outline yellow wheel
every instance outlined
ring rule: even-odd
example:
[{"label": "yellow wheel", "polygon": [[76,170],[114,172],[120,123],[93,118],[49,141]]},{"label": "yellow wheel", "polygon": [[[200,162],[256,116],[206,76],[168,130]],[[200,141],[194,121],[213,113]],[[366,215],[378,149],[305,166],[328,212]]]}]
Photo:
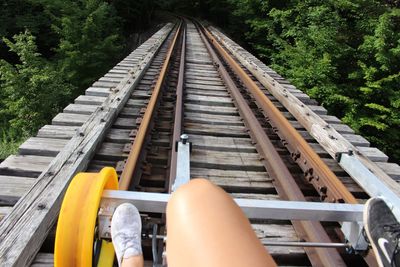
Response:
[{"label": "yellow wheel", "polygon": [[[116,172],[113,168],[107,167],[102,169],[99,173],[80,173],[75,176],[71,182],[66,192],[61,208],[57,226],[55,244],[55,252],[54,259],[56,267],[67,266],[92,266],[95,229],[99,206],[103,190],[107,189],[118,190],[118,180]],[[98,266],[112,266],[114,254],[114,250],[112,244],[102,240],[100,258]]]}]

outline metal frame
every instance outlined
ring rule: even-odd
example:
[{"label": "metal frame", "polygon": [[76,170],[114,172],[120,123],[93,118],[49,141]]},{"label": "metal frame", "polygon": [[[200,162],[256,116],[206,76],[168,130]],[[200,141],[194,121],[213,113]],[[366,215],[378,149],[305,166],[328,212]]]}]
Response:
[{"label": "metal frame", "polygon": [[338,163],[371,197],[379,197],[385,200],[386,204],[391,208],[396,218],[400,221],[400,200],[399,196],[395,193],[380,179],[373,173],[361,162],[353,155],[350,151],[349,153],[341,153],[338,157]]},{"label": "metal frame", "polygon": [[178,159],[178,154],[177,156],[178,148],[178,141],[182,139],[181,132],[182,134],[182,119],[184,115],[183,100],[184,81],[185,73],[185,68],[186,46],[186,24],[184,21],[184,25],[182,35],[182,42],[180,64],[179,69],[178,80],[176,88],[176,99],[174,115],[174,125],[172,137],[172,147],[170,156],[171,158],[170,163],[170,167],[168,183],[168,192],[170,193],[172,190],[172,186],[176,178],[178,165],[177,163]]},{"label": "metal frame", "polygon": [[182,134],[180,137],[181,141],[177,143],[177,157],[176,172],[176,176],[174,182],[172,186],[172,192],[176,191],[180,186],[190,181],[190,150],[191,144],[192,143],[188,142],[189,136],[186,134]]},{"label": "metal frame", "polygon": [[[245,199],[237,198],[233,200],[238,204],[249,219],[294,220],[348,222],[362,222],[363,216],[363,204],[345,204],[331,203],[309,202],[297,201],[265,200]],[[109,238],[109,231],[107,222],[110,222],[115,209],[119,205],[126,202],[134,204],[140,212],[165,213],[166,207],[171,194],[109,190],[105,190],[102,196],[99,215],[100,219],[100,237]]]}]

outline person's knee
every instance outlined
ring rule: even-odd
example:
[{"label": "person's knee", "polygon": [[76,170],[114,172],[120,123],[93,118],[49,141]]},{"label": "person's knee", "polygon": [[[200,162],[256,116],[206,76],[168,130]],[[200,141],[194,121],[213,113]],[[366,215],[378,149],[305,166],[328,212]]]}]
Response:
[{"label": "person's knee", "polygon": [[220,194],[221,189],[208,180],[200,178],[192,180],[188,183],[180,187],[177,191],[173,193],[168,203],[167,208],[167,213],[171,212],[172,210],[176,211],[176,209],[183,211],[187,209],[192,209],[201,204],[201,199],[209,197],[215,194]]}]

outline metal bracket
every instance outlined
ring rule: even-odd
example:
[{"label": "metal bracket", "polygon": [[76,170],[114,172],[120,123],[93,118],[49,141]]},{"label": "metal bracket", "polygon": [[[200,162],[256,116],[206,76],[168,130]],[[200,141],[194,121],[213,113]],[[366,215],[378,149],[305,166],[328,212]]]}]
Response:
[{"label": "metal bracket", "polygon": [[192,143],[188,142],[189,136],[186,134],[182,134],[180,137],[181,140],[177,143],[177,160],[176,173],[176,177],[172,186],[172,192],[176,191],[180,186],[190,181],[190,150],[191,144]]},{"label": "metal bracket", "polygon": [[357,158],[352,151],[344,153],[340,153],[337,157],[339,164],[371,197],[379,197],[383,199],[392,211],[396,218],[400,221],[400,198],[384,183],[373,173],[361,162]]},{"label": "metal bracket", "polygon": [[350,243],[353,250],[356,251],[363,251],[367,250],[369,246],[367,241],[363,233],[363,223],[361,222],[344,222],[342,225],[341,229],[348,243]]}]

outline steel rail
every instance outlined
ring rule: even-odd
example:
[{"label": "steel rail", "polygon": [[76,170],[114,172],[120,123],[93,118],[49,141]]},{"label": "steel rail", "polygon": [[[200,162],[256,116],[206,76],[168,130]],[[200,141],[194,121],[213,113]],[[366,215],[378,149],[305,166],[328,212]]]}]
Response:
[{"label": "steel rail", "polygon": [[[200,25],[196,23],[198,27],[201,37],[206,46],[224,81],[247,127],[250,131],[249,134],[256,143],[256,148],[262,157],[263,163],[273,180],[279,195],[285,200],[307,201],[304,196],[295,181],[295,180],[267,135],[239,90],[225,68],[222,62],[218,57],[216,53],[212,48],[210,43],[215,43],[212,39],[208,40]],[[292,223],[300,239],[310,242],[329,243],[331,241],[321,224],[314,221],[294,221]],[[313,266],[345,266],[345,265],[337,250],[330,248],[304,248]]]},{"label": "steel rail", "polygon": [[[232,69],[240,78],[243,83],[247,88],[255,99],[257,103],[265,113],[270,121],[271,125],[276,127],[275,131],[281,139],[283,144],[285,145],[293,158],[305,172],[305,176],[308,180],[320,194],[322,200],[333,202],[345,202],[351,204],[359,203],[343,184],[322,160],[318,155],[275,106],[272,102],[261,90],[257,85],[225,49],[219,43],[207,29],[204,29],[207,35],[216,48]],[[373,253],[368,253],[363,257],[369,266],[376,266],[376,260]]]},{"label": "steel rail", "polygon": [[182,33],[183,34],[182,43],[180,63],[179,69],[178,80],[176,90],[176,99],[174,119],[174,125],[172,139],[171,159],[170,162],[169,178],[167,182],[168,192],[171,193],[172,187],[176,177],[177,169],[177,143],[180,139],[182,131],[183,106],[183,93],[185,70],[186,44],[186,27],[184,27]]},{"label": "steel rail", "polygon": [[179,25],[177,30],[166,55],[164,62],[161,69],[160,74],[154,88],[151,97],[147,106],[138,130],[127,159],[119,181],[119,186],[120,190],[128,190],[133,176],[138,165],[138,161],[148,132],[151,121],[152,120],[157,103],[161,94],[161,88],[166,75],[167,70],[171,57],[173,51],[182,25],[182,21]]},{"label": "steel rail", "polygon": [[304,139],[266,95],[233,58],[219,43],[207,29],[204,30],[206,34],[222,57],[240,79],[266,115],[272,125],[274,130],[280,137],[294,159],[303,170],[308,181],[313,185],[320,194],[322,199],[331,202],[344,202],[354,204],[359,203],[355,198],[312,148]]}]

